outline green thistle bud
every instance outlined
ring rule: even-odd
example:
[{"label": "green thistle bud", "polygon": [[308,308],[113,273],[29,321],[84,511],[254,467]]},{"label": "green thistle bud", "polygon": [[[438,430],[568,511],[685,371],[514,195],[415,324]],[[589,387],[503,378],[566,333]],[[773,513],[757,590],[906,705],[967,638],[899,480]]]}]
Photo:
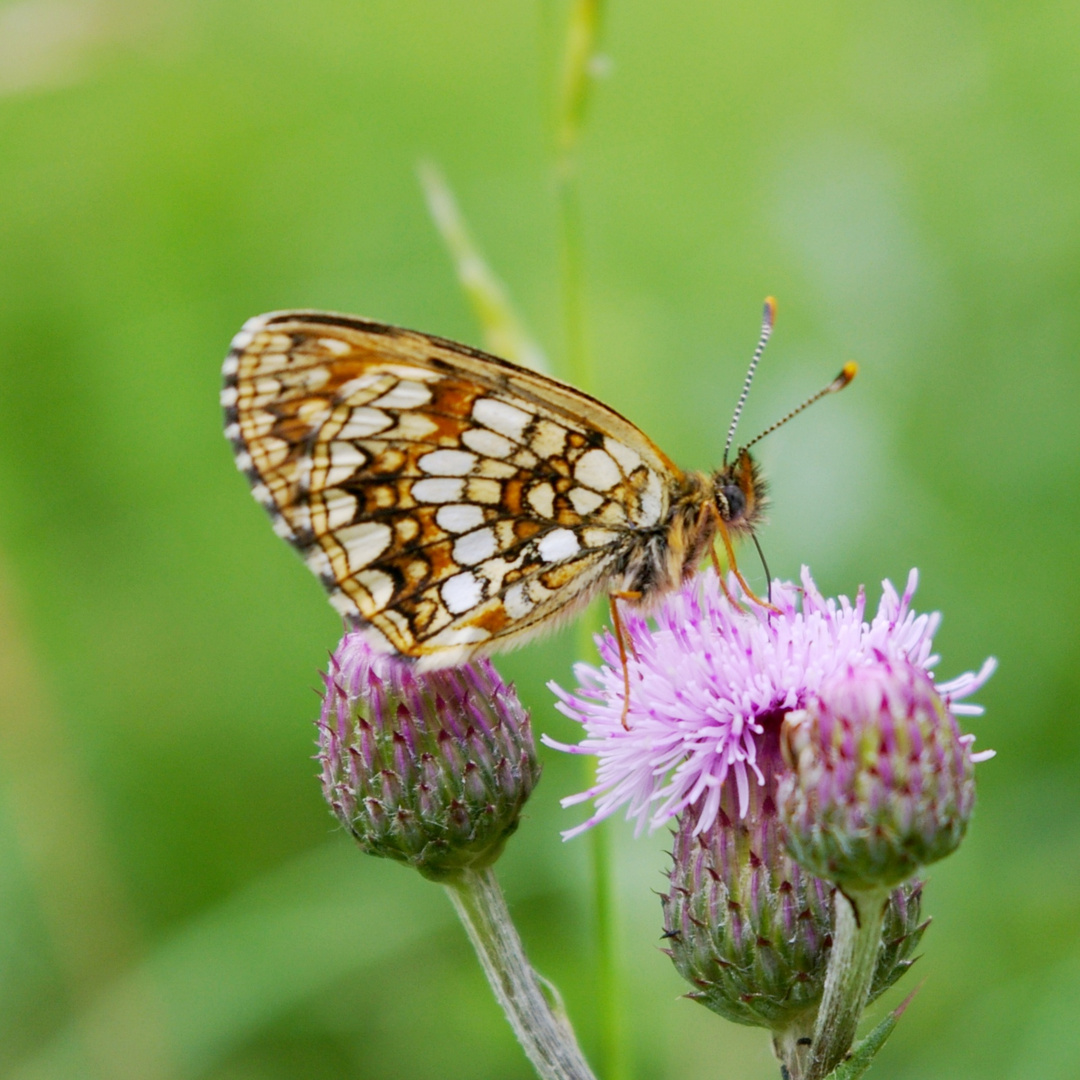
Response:
[{"label": "green thistle bud", "polygon": [[433,880],[447,880],[466,868],[480,869],[493,863],[518,824],[520,812],[540,775],[528,717],[515,694],[486,659],[458,668],[419,674],[411,663],[373,651],[359,633],[346,634],[332,658],[318,729],[323,789],[330,808],[366,852],[406,862]]},{"label": "green thistle bud", "polygon": [[[680,815],[675,837],[669,893],[662,897],[668,952],[681,975],[696,988],[688,995],[731,1021],[768,1028],[775,1033],[810,1031],[822,996],[833,934],[834,886],[810,874],[787,854],[776,804],[777,777],[782,767],[779,751],[779,717],[764,718],[762,734],[755,739],[761,783],[750,782],[741,807],[736,784],[724,785],[716,818],[711,826],[695,836],[701,805],[690,807]],[[926,926],[920,919],[921,885],[913,882],[890,896],[871,994],[876,997],[904,973]]]},{"label": "green thistle bud", "polygon": [[847,893],[891,888],[954,850],[962,840],[974,805],[974,767],[969,736],[962,735],[955,719],[926,673],[903,661],[881,660],[878,664],[848,669],[822,686],[803,709],[789,714],[784,724],[783,752],[790,769],[780,785],[779,802],[790,854],[806,869],[840,885]]}]

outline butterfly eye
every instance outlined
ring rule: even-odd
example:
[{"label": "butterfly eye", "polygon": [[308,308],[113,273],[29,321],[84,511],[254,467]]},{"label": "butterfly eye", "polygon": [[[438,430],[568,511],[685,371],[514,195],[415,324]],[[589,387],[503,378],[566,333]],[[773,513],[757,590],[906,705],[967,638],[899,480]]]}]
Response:
[{"label": "butterfly eye", "polygon": [[726,522],[736,521],[741,518],[746,508],[746,499],[744,493],[738,486],[731,484],[725,484],[716,489],[717,504],[722,516]]}]

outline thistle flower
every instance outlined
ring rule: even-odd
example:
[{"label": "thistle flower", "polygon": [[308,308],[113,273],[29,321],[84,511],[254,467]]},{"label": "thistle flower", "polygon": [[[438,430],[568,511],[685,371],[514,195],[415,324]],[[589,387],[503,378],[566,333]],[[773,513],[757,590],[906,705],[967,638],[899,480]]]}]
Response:
[{"label": "thistle flower", "polygon": [[[714,822],[704,831],[695,832],[696,806],[681,814],[675,833],[669,892],[662,897],[667,951],[680,974],[694,987],[689,996],[731,1021],[770,1028],[780,1047],[810,1033],[822,995],[833,941],[835,885],[812,875],[785,852],[783,827],[777,812],[777,778],[784,768],[780,752],[780,718],[765,719],[756,760],[765,782],[749,786],[746,811],[740,816],[735,785],[725,785]],[[870,997],[877,997],[906,971],[927,923],[920,921],[921,884],[911,881],[889,897]]]},{"label": "thistle flower", "polygon": [[779,800],[789,851],[803,866],[853,892],[893,886],[953,851],[961,842],[974,805],[974,765],[969,743],[926,674],[907,663],[882,660],[878,665],[836,672],[807,702],[806,707],[786,716],[782,746],[790,769],[780,783]]},{"label": "thistle flower", "polygon": [[506,685],[487,659],[458,668],[418,674],[410,663],[373,651],[359,632],[344,636],[331,661],[318,729],[323,792],[333,812],[366,852],[407,862],[432,879],[445,880],[467,868],[479,870],[493,862],[518,823],[520,812],[540,774],[528,717],[511,686]]},{"label": "thistle flower", "polygon": [[[738,816],[747,814],[751,784],[764,782],[757,749],[766,718],[801,709],[834,674],[884,662],[904,662],[933,679],[932,639],[941,618],[936,614],[917,615],[910,607],[918,576],[913,569],[902,597],[887,580],[875,617],[865,622],[866,595],[861,588],[855,601],[823,598],[804,566],[800,588],[791,583],[774,583],[771,596],[779,615],[751,604],[741,612],[724,599],[713,572],[702,574],[665,600],[654,616],[655,627],[633,613],[625,619],[631,699],[625,729],[623,725],[624,683],[617,642],[610,632],[596,639],[604,666],[576,665],[579,688],[571,693],[553,684],[560,710],[583,725],[586,737],[576,746],[543,739],[547,744],[572,753],[595,755],[598,759],[596,785],[563,801],[567,806],[594,798],[595,811],[583,824],[563,834],[569,839],[626,805],[627,817],[636,820],[638,831],[657,827],[690,810],[695,834],[704,831],[716,820],[724,787],[735,785]],[[996,665],[991,658],[975,673],[936,686],[945,706],[953,715],[979,715],[981,708],[958,702],[982,686]]]}]

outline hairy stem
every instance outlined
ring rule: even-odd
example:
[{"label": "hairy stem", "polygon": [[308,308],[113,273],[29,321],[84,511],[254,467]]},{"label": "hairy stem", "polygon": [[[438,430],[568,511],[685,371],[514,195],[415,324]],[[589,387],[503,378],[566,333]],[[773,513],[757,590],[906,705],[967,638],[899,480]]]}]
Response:
[{"label": "hairy stem", "polygon": [[781,1065],[781,1072],[784,1080],[804,1080],[809,1057],[816,1014],[812,1011],[782,1031],[774,1032],[773,1037],[774,1052]]},{"label": "hairy stem", "polygon": [[446,885],[447,891],[476,951],[488,981],[516,1036],[542,1080],[596,1080],[577,1043],[570,1024],[560,1005],[551,1003],[542,988],[540,978],[529,963],[493,871],[490,867],[480,871],[466,870]]},{"label": "hairy stem", "polygon": [[823,998],[818,1014],[805,1080],[821,1080],[841,1062],[853,1043],[857,1026],[866,1002],[880,945],[883,919],[889,892],[880,890],[844,894],[838,890],[836,894],[834,939],[827,972]]}]

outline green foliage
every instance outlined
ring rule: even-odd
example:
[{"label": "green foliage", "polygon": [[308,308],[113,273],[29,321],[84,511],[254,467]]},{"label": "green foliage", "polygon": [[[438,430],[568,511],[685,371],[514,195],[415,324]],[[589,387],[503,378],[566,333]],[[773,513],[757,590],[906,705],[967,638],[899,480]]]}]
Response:
[{"label": "green foliage", "polygon": [[[441,892],[415,875],[357,854],[326,813],[312,765],[316,675],[341,628],[309,573],[274,534],[231,463],[217,407],[220,361],[247,316],[280,307],[333,307],[479,344],[480,338],[415,179],[418,160],[439,161],[478,245],[548,354],[564,355],[550,109],[566,5],[417,0],[110,3],[21,1],[0,5],[0,1078],[32,1079],[527,1078],[530,1074]],[[826,593],[922,570],[918,607],[943,610],[941,678],[1001,658],[972,728],[1000,757],[979,768],[980,803],[963,849],[934,870],[923,900],[935,923],[919,965],[927,983],[871,1075],[996,1080],[1074,1076],[1080,957],[1080,725],[1076,724],[1080,415],[1080,149],[1077,15],[1062,3],[663,4],[626,0],[604,5],[604,47],[613,72],[590,96],[587,135],[578,150],[592,390],[640,424],[673,458],[691,467],[715,466],[766,294],[780,297],[780,320],[743,422],[751,435],[855,358],[860,380],[761,445],[776,504],[762,541],[774,572],[791,577],[805,560]],[[764,1039],[680,1000],[681,980],[658,950],[661,840],[636,841],[614,828],[629,1035],[638,1080],[751,1080],[776,1074]],[[582,787],[579,761],[546,752],[544,778],[499,868],[532,959],[559,987],[589,1054],[598,1046],[586,845],[557,838],[583,811],[558,809],[558,798]],[[573,737],[542,683],[569,675],[574,631],[499,661],[533,710],[535,730]]]}]

